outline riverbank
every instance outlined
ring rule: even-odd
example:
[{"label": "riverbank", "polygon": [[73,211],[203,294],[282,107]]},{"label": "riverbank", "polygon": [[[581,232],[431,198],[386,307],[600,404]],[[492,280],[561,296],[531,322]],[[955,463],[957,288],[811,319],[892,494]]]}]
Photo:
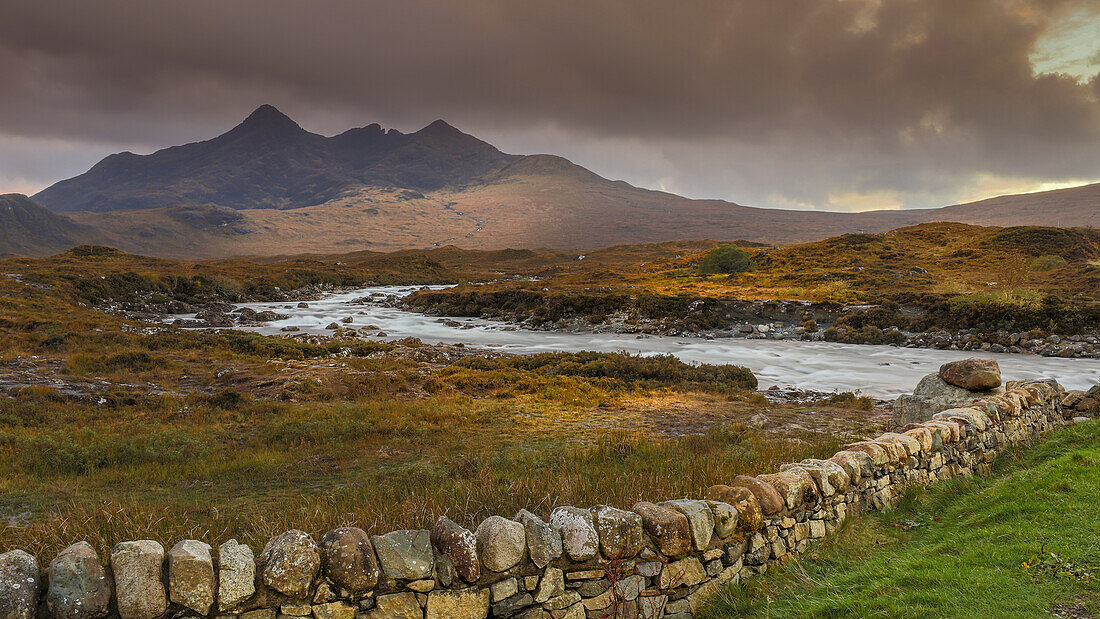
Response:
[{"label": "riverbank", "polygon": [[1037,330],[1011,332],[1003,329],[990,332],[963,328],[952,332],[938,327],[918,332],[908,331],[898,325],[919,324],[929,310],[919,305],[891,307],[803,301],[718,299],[705,297],[664,297],[608,293],[562,294],[544,290],[482,290],[476,285],[458,289],[424,291],[408,296],[395,296],[382,300],[392,306],[442,317],[473,317],[510,323],[517,327],[533,330],[674,336],[714,339],[730,338],[813,341],[1017,354],[1025,352],[1047,357],[1100,359],[1100,336],[1093,334],[1060,335]]}]

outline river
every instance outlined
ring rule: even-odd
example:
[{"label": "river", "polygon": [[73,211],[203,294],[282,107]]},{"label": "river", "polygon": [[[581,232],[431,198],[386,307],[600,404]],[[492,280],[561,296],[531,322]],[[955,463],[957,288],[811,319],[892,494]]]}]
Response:
[{"label": "river", "polygon": [[[1100,378],[1100,360],[1051,358],[1027,354],[991,353],[779,340],[717,339],[601,333],[582,333],[525,330],[503,322],[464,318],[456,319],[462,326],[447,326],[435,317],[356,300],[375,294],[409,294],[417,287],[375,287],[328,295],[303,309],[287,303],[249,303],[243,305],[259,311],[272,310],[289,317],[260,326],[238,328],[268,334],[280,334],[283,327],[294,326],[306,333],[326,334],[325,327],[335,321],[346,327],[378,326],[386,335],[386,339],[419,338],[427,344],[458,343],[521,354],[581,350],[651,354],[670,353],[686,362],[742,365],[754,371],[762,389],[774,385],[819,391],[857,391],[873,397],[888,398],[910,392],[923,375],[937,371],[942,363],[978,355],[998,360],[1004,380],[1027,378],[1055,378],[1068,389],[1088,389]],[[353,319],[349,325],[339,322],[349,316]]]}]

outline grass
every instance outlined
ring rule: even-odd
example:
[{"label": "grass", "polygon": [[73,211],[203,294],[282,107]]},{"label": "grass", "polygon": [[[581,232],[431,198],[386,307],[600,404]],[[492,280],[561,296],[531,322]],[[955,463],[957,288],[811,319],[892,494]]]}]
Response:
[{"label": "grass", "polygon": [[[773,405],[752,392],[756,379],[742,367],[687,365],[673,358],[594,353],[558,353],[519,358],[474,354],[461,347],[427,347],[416,341],[382,342],[338,335],[278,337],[231,331],[187,331],[143,321],[140,306],[173,301],[215,300],[264,288],[239,266],[197,265],[190,276],[185,266],[105,251],[84,251],[22,266],[23,259],[5,262],[0,271],[22,277],[0,277],[0,485],[0,549],[23,548],[46,561],[75,540],[88,540],[104,556],[117,541],[152,538],[169,545],[187,537],[215,544],[234,536],[260,550],[269,537],[292,527],[318,534],[349,523],[373,532],[430,527],[441,514],[472,527],[488,514],[512,514],[521,507],[544,513],[561,504],[630,506],[637,501],[701,495],[706,487],[740,474],[776,469],[780,463],[833,453],[842,441],[876,431],[875,415],[860,398],[802,405]],[[827,424],[831,432],[747,430],[746,421],[758,412],[804,425]],[[310,275],[277,276],[264,265],[256,266],[257,281],[317,281]],[[218,293],[198,283],[220,281]]]},{"label": "grass", "polygon": [[894,510],[851,520],[839,534],[811,550],[808,555],[727,591],[725,597],[711,606],[706,617],[1039,617],[1043,616],[1090,617],[1100,611],[1100,423],[1095,421],[1060,430],[1030,450],[1008,452],[999,459],[994,477],[944,483],[922,492],[910,492]]}]

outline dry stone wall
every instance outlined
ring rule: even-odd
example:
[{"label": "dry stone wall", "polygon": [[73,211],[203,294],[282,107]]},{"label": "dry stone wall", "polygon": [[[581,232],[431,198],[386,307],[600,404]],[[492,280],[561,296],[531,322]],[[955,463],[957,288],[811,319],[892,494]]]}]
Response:
[{"label": "dry stone wall", "polygon": [[442,516],[431,530],[401,530],[371,537],[358,528],[339,528],[318,539],[296,529],[276,536],[258,550],[229,539],[215,549],[197,540],[182,540],[167,551],[156,541],[123,541],[102,559],[86,542],[72,545],[45,566],[18,549],[0,555],[0,619],[27,619],[40,616],[74,619],[210,616],[250,619],[444,619],[511,617],[551,619],[689,617],[726,585],[759,575],[836,531],[850,516],[891,504],[907,487],[990,472],[994,456],[1007,446],[1032,441],[1064,423],[1061,388],[1053,381],[1009,383],[1005,391],[964,408],[941,411],[932,420],[848,446],[827,460],[807,460],[782,466],[779,471],[752,477],[741,476],[709,489],[703,498],[637,503],[629,511],[603,505],[588,509],[560,506],[544,518],[523,509],[511,518],[492,516],[471,531]]}]

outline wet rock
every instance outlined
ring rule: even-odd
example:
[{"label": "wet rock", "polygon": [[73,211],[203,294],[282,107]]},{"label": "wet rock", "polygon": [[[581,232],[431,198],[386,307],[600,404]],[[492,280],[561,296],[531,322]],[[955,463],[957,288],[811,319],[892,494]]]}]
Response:
[{"label": "wet rock", "polygon": [[591,510],[601,549],[605,557],[609,559],[621,559],[634,557],[642,548],[645,542],[641,515],[601,504]]},{"label": "wet rock", "polygon": [[66,548],[51,562],[48,572],[48,590],[46,601],[51,617],[58,619],[98,619],[107,615],[111,598],[112,584],[94,549],[86,542],[79,542]]},{"label": "wet rock", "polygon": [[291,598],[300,598],[309,594],[311,586],[321,567],[321,559],[319,547],[306,532],[298,530],[289,530],[269,540],[261,556],[263,584]]},{"label": "wet rock", "polygon": [[224,611],[234,608],[252,596],[255,592],[255,559],[254,554],[250,547],[239,543],[233,538],[219,546],[218,553],[218,599],[219,609]]},{"label": "wet rock", "polygon": [[513,519],[524,525],[529,555],[533,563],[539,568],[543,568],[553,560],[562,556],[563,550],[561,537],[559,533],[537,516],[522,508]]},{"label": "wet rock", "polygon": [[215,596],[215,578],[210,546],[198,540],[184,540],[179,542],[168,551],[168,579],[170,600],[203,615],[207,615],[214,602]]},{"label": "wet rock", "polygon": [[112,549],[110,560],[116,586],[116,602],[118,612],[122,619],[152,619],[164,613],[167,607],[167,596],[162,582],[165,551],[159,542],[149,540],[121,542]]},{"label": "wet rock", "polygon": [[477,540],[474,534],[465,528],[445,517],[441,516],[436,522],[431,532],[431,542],[436,549],[450,561],[458,575],[468,582],[473,583],[480,579],[481,565],[477,550]]},{"label": "wet rock", "polygon": [[563,506],[554,509],[551,515],[549,524],[560,533],[565,554],[575,562],[585,561],[594,557],[599,550],[599,541],[591,512],[575,507]]},{"label": "wet rock", "polygon": [[348,591],[357,594],[365,593],[376,586],[380,576],[380,568],[369,536],[361,529],[353,527],[345,527],[330,531],[323,538],[320,545],[323,552],[324,571],[335,584]]},{"label": "wet rock", "polygon": [[430,577],[433,569],[434,558],[430,540],[430,530],[402,530],[371,537],[371,541],[377,555],[381,569],[391,579],[401,579],[416,580]]},{"label": "wet rock", "polygon": [[939,375],[946,383],[972,391],[985,391],[1001,386],[1001,375],[998,363],[994,359],[978,358],[969,358],[964,360],[950,362],[942,365],[939,370]]},{"label": "wet rock", "polygon": [[498,516],[490,516],[479,525],[475,533],[477,553],[485,567],[494,572],[503,572],[518,564],[524,557],[526,549],[526,533],[523,525],[515,521]]},{"label": "wet rock", "polygon": [[13,550],[0,555],[0,619],[31,619],[35,617],[41,583],[40,582],[39,566],[35,558],[22,550]]}]

